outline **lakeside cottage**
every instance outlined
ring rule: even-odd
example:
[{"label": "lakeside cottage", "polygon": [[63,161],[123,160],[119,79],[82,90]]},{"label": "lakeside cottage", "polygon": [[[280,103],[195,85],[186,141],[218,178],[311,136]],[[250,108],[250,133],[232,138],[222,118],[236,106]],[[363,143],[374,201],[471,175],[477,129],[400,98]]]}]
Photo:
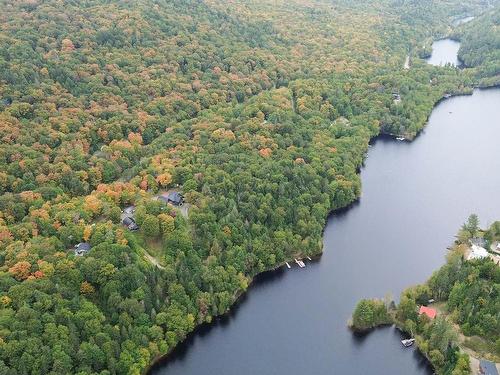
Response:
[{"label": "lakeside cottage", "polygon": [[486,245],[486,240],[484,238],[480,237],[475,237],[470,240],[470,242],[473,246],[474,245],[481,247],[485,247]]},{"label": "lakeside cottage", "polygon": [[437,313],[438,312],[434,309],[426,306],[421,306],[419,310],[419,315],[423,315],[423,314],[427,315],[430,319],[434,319],[436,317]]},{"label": "lakeside cottage", "polygon": [[488,257],[489,255],[486,249],[475,244],[473,244],[469,253],[466,259],[468,260],[483,259]]},{"label": "lakeside cottage", "polygon": [[496,367],[495,363],[485,360],[480,360],[479,367],[479,373],[477,374],[484,375],[499,375]]}]

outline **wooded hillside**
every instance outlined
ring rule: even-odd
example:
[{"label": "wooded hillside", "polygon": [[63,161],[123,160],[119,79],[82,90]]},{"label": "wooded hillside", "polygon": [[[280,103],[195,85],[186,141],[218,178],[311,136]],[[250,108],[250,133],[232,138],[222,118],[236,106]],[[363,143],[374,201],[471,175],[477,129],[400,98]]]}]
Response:
[{"label": "wooded hillside", "polygon": [[[257,273],[270,269],[295,256],[320,253],[323,228],[328,212],[351,204],[361,192],[359,173],[370,139],[383,131],[413,137],[423,127],[433,105],[446,93],[468,91],[476,81],[475,70],[428,66],[416,53],[425,40],[446,33],[451,19],[463,14],[483,12],[484,2],[438,1],[295,1],[149,0],[127,1],[89,0],[0,0],[0,374],[139,374],[155,358],[169,351],[199,324],[227,311]],[[161,204],[154,195],[174,189],[184,194],[187,210]],[[121,224],[122,209],[133,204],[139,231],[131,232]],[[76,257],[73,246],[86,241],[92,247],[85,255]],[[402,69],[407,54],[411,54],[412,68]],[[399,105],[392,100],[395,91],[403,97]]]}]

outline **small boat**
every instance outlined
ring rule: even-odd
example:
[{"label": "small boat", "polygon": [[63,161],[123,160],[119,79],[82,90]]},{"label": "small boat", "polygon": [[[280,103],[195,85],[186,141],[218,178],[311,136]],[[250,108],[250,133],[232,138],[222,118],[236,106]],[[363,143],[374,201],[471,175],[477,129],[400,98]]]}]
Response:
[{"label": "small boat", "polygon": [[415,341],[415,339],[413,338],[411,339],[405,339],[401,340],[402,345],[405,347],[409,347],[413,345]]},{"label": "small boat", "polygon": [[445,94],[444,97],[446,99],[450,98],[452,95],[450,94]]},{"label": "small boat", "polygon": [[286,266],[290,269],[291,267],[289,263],[287,262],[285,262]]},{"label": "small boat", "polygon": [[310,262],[312,259],[308,256],[307,257],[307,258]]},{"label": "small boat", "polygon": [[405,138],[400,136],[400,137],[395,138],[399,141],[404,141],[405,139]]}]

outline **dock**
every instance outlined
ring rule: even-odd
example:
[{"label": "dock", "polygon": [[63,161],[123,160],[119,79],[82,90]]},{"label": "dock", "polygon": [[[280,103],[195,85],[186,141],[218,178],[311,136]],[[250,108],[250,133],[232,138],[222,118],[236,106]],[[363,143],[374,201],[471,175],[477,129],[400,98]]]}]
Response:
[{"label": "dock", "polygon": [[305,263],[301,260],[294,259],[297,264],[298,264],[300,268],[304,268],[305,267]]}]

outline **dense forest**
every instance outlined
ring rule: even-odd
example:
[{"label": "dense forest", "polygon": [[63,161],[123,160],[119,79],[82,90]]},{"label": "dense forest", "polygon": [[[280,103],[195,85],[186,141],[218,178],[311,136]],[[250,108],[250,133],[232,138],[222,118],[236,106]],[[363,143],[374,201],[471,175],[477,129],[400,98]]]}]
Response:
[{"label": "dense forest", "polygon": [[[353,312],[352,327],[357,330],[365,330],[390,323],[394,323],[415,338],[419,349],[430,361],[438,374],[463,375],[470,374],[469,354],[476,357],[485,357],[495,362],[500,361],[500,267],[492,257],[465,260],[471,244],[480,240],[487,249],[494,250],[500,242],[500,222],[495,222],[485,231],[479,230],[477,217],[473,214],[461,229],[454,244],[447,257],[447,262],[424,284],[409,288],[403,292],[397,307],[392,301],[366,300],[360,301]],[[429,301],[432,308],[437,309],[437,315],[433,320],[424,314],[419,314],[419,306],[429,306]]]},{"label": "dense forest", "polygon": [[[358,174],[371,138],[382,132],[414,137],[425,124],[432,107],[446,93],[470,92],[495,55],[467,60],[466,55],[482,55],[492,47],[489,37],[468,24],[461,32],[468,69],[430,66],[418,57],[420,46],[430,39],[450,33],[450,21],[463,14],[482,14],[492,1],[401,1],[397,0],[325,1],[232,1],[230,8],[223,0],[149,0],[127,1],[97,0],[0,0],[0,374],[141,374],[154,359],[168,352],[199,324],[227,311],[257,273],[276,267],[289,258],[320,253],[322,232],[328,212],[348,205],[359,197],[361,190]],[[187,203],[183,209],[164,204],[154,196],[174,189],[182,192]],[[135,205],[135,219],[141,230],[133,232],[121,225],[122,209]],[[75,256],[74,245],[87,241],[92,248],[83,256]],[[413,59],[411,69],[402,68],[407,54]],[[393,101],[395,91],[403,98],[399,104]]]},{"label": "dense forest", "polygon": [[500,9],[495,8],[482,17],[475,19],[459,28],[452,34],[455,38],[462,41],[461,47],[459,51],[459,59],[468,67],[475,67],[477,76],[483,85],[488,86],[500,84]]}]

